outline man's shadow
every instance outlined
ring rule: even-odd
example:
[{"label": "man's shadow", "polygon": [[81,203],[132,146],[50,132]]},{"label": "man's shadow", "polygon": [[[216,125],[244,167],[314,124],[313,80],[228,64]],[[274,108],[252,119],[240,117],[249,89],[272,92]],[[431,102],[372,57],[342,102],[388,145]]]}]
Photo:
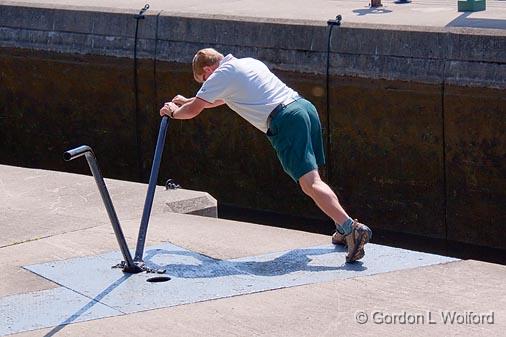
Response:
[{"label": "man's shadow", "polygon": [[[291,250],[273,259],[265,261],[253,261],[249,258],[230,260],[224,260],[214,259],[191,251],[177,250],[153,249],[147,251],[145,255],[145,263],[148,267],[156,269],[166,269],[168,275],[180,278],[212,278],[236,275],[252,275],[264,277],[272,277],[284,275],[299,271],[312,272],[335,271],[339,270],[356,271],[363,271],[367,269],[361,262],[339,264],[338,259],[343,259],[342,254],[335,254],[345,252],[345,248],[340,245],[333,248],[308,248]],[[44,337],[54,336],[68,325],[76,321],[104,298],[133,275],[125,274],[107,287],[76,312],[63,321],[47,333]],[[174,259],[180,263],[170,263]]]},{"label": "man's shadow", "polygon": [[[340,254],[346,250],[341,245],[334,248],[308,248],[291,250],[273,259],[266,261],[257,261],[249,259],[221,260],[209,257],[190,251],[176,251],[161,249],[148,250],[145,255],[145,264],[151,268],[165,269],[169,275],[180,278],[210,278],[236,275],[279,276],[301,271],[308,272],[317,272],[342,270],[351,271],[363,271],[367,269],[360,261],[353,263],[346,263],[338,261],[345,258]],[[182,262],[170,263],[171,256]],[[324,265],[317,261],[325,261]],[[334,256],[325,256],[330,254]]]}]

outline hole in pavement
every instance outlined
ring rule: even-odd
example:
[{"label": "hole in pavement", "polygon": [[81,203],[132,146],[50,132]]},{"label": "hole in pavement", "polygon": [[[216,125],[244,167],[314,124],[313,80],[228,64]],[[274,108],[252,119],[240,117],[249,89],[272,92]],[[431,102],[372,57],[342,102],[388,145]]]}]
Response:
[{"label": "hole in pavement", "polygon": [[165,282],[170,280],[171,278],[167,276],[156,276],[158,277],[154,277],[147,279],[147,282],[154,283]]}]

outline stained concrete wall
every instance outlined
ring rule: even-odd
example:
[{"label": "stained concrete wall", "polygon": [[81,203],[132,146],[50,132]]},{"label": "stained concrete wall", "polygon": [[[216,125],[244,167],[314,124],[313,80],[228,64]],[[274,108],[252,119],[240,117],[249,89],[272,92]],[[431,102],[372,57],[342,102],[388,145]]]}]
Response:
[{"label": "stained concrete wall", "polygon": [[[330,62],[330,111],[325,110],[325,76],[327,27],[302,21],[292,22],[243,21],[230,18],[198,18],[148,14],[140,23],[138,47],[139,61],[139,112],[135,112],[132,60],[135,26],[132,13],[103,13],[47,8],[0,6],[0,61],[2,87],[0,91],[0,151],[2,163],[83,172],[88,169],[77,163],[62,163],[60,154],[67,148],[84,143],[94,147],[106,177],[135,180],[147,180],[159,119],[157,111],[161,103],[177,93],[192,95],[198,88],[192,79],[189,63],[196,48],[211,46],[239,56],[254,56],[266,61],[282,79],[317,105],[330,146],[328,153],[329,162],[324,171],[350,213],[379,228],[502,248],[506,247],[504,234],[506,190],[505,164],[506,68],[506,34],[502,31],[349,25],[334,29]],[[221,202],[247,207],[312,216],[321,214],[282,171],[265,137],[228,109],[208,111],[192,121],[171,123],[160,178],[175,178],[185,187],[207,191]]]},{"label": "stained concrete wall", "polygon": [[[331,46],[331,74],[358,77],[440,83],[505,88],[506,31],[497,29],[473,29],[449,27],[445,28],[362,24],[349,23],[333,30]],[[300,20],[244,19],[227,16],[179,16],[163,11],[145,13],[145,19],[140,21],[138,33],[138,56],[173,62],[188,63],[197,48],[212,45],[227,52],[256,56],[280,70],[320,74],[325,74],[328,28],[320,23]],[[25,7],[13,5],[1,5],[0,38],[2,47],[26,48],[68,53],[131,57],[133,48],[136,23],[133,12],[125,10],[110,12],[61,8]]]}]

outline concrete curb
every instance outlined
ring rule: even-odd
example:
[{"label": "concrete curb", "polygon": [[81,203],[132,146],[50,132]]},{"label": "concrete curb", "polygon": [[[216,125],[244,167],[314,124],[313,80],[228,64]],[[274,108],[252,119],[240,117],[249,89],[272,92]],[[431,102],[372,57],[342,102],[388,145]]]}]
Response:
[{"label": "concrete curb", "polygon": [[[91,222],[82,220],[90,218],[98,224],[107,223],[107,217],[95,183],[91,176],[82,175],[36,169],[30,169],[11,166],[0,165],[2,181],[0,192],[0,200],[2,204],[2,217],[5,221],[4,233],[0,241],[0,246],[7,246],[69,231],[76,230],[88,227]],[[209,193],[182,189],[164,191],[165,187],[157,186],[151,214],[155,215],[169,212],[198,215],[217,218],[217,201]],[[147,188],[148,185],[111,179],[106,179],[106,183],[120,221],[129,220],[140,220]],[[45,219],[51,219],[51,225],[47,228],[39,224],[20,232],[16,229],[16,223],[22,218],[30,218],[32,222],[38,223]],[[30,205],[31,212],[25,212],[26,205]],[[65,219],[68,214],[72,220]]]}]

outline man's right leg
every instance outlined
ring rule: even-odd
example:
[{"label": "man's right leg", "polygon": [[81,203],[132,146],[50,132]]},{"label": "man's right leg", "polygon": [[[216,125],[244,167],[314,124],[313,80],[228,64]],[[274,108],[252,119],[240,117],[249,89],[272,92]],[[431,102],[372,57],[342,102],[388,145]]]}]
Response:
[{"label": "man's right leg", "polygon": [[[310,196],[320,209],[332,219],[337,226],[344,223],[350,218],[344,209],[340,204],[338,198],[328,185],[321,179],[317,170],[310,172],[299,179],[299,185],[306,195]],[[346,245],[345,235],[336,230],[332,237],[332,243],[336,245]]]},{"label": "man's right leg", "polygon": [[299,184],[304,193],[311,197],[318,207],[333,220],[337,224],[343,224],[350,218],[349,216],[340,204],[336,195],[326,183],[322,181],[317,169],[308,172],[299,179]]},{"label": "man's right leg", "polygon": [[318,207],[326,214],[333,219],[336,224],[336,233],[333,237],[333,241],[340,244],[344,238],[348,250],[348,254],[346,258],[346,262],[352,262],[360,259],[365,255],[364,248],[365,244],[368,243],[372,235],[371,230],[365,225],[351,219],[340,204],[338,198],[332,190],[326,183],[322,181],[317,170],[313,170],[305,174],[299,179],[299,183],[304,193],[311,197]]}]

